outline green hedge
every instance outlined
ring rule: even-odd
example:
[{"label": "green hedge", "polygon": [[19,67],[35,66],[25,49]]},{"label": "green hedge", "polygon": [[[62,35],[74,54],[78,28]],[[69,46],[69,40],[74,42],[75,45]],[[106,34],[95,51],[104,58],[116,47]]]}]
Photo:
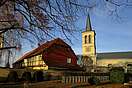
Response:
[{"label": "green hedge", "polygon": [[0,82],[6,82],[7,81],[7,77],[0,77]]},{"label": "green hedge", "polygon": [[100,84],[100,80],[99,79],[95,77],[92,77],[88,79],[88,82],[92,85],[99,85]]},{"label": "green hedge", "polygon": [[125,76],[124,71],[124,69],[122,68],[114,68],[110,70],[110,82],[115,83],[123,83],[124,81]]},{"label": "green hedge", "polygon": [[10,73],[8,75],[7,81],[11,82],[15,82],[18,81],[18,75],[16,71],[10,71]]},{"label": "green hedge", "polygon": [[33,75],[33,80],[36,81],[43,81],[44,79],[43,72],[41,71],[36,71]]},{"label": "green hedge", "polygon": [[31,81],[32,80],[31,73],[29,72],[24,72],[21,79],[23,81]]}]

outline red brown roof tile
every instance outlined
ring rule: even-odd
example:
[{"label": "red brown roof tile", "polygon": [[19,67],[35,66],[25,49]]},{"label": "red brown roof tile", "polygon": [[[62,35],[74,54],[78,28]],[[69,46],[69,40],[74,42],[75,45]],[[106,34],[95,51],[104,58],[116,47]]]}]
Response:
[{"label": "red brown roof tile", "polygon": [[41,53],[46,49],[47,49],[53,45],[54,44],[59,44],[64,45],[70,47],[69,45],[65,43],[62,39],[58,38],[55,39],[50,41],[48,41],[45,43],[41,45],[37,48],[36,48],[22,56],[22,57],[15,62],[15,63],[21,61],[26,58],[30,58],[29,57],[37,55]]}]

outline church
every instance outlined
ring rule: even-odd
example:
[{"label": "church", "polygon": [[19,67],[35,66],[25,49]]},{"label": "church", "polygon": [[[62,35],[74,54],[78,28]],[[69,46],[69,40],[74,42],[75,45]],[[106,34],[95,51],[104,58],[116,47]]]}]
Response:
[{"label": "church", "polygon": [[90,22],[90,17],[88,14],[87,18],[85,31],[82,32],[82,56],[85,57],[89,57],[87,58],[82,58],[82,61],[81,62],[83,65],[84,66],[88,65],[90,60],[88,59],[92,59],[91,60],[92,65],[101,66],[107,66],[111,65],[118,66],[123,66],[127,64],[131,64],[132,62],[132,52],[128,51],[130,52],[111,52],[97,53],[96,50],[96,45],[95,41],[96,37],[95,38],[96,34],[95,30],[92,29],[91,20]]}]

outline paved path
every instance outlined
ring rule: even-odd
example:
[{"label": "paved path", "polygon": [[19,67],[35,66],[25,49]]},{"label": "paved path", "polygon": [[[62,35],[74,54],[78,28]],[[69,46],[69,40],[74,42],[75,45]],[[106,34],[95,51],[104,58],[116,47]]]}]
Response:
[{"label": "paved path", "polygon": [[[67,84],[67,85],[60,82],[62,81],[43,81],[43,82],[29,83],[26,84],[22,83],[21,84],[19,83],[13,84],[15,83],[1,84],[0,83],[0,88],[75,88],[73,87],[80,88],[128,88],[130,87],[125,86],[122,84],[103,84],[98,86],[92,85],[94,86],[90,86],[87,82],[87,84],[85,83],[81,84],[83,83],[79,84],[81,83],[75,84]],[[132,88],[131,86],[130,88],[131,88]]]}]

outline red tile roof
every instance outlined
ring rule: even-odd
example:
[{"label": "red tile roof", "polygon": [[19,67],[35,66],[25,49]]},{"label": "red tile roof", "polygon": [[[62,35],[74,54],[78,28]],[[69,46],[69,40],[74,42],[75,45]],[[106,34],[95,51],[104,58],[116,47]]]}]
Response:
[{"label": "red tile roof", "polygon": [[[64,42],[64,41],[59,38],[52,40],[45,43],[41,45],[37,48],[36,48],[31,51],[27,53],[14,63],[14,64],[17,63],[21,62],[22,61],[27,58],[37,55],[43,52],[45,51],[43,50],[50,49],[48,48],[52,47],[53,44],[62,45],[70,48],[70,46]],[[46,64],[51,68],[56,68],[56,67],[58,68],[62,68],[74,70],[78,70],[81,69],[82,70],[79,65],[77,65],[76,61],[75,61],[74,65],[72,62],[72,64],[64,63],[58,62],[60,63],[54,63],[56,62],[54,59],[54,61],[47,59],[49,60],[45,60]],[[71,48],[70,51],[67,52],[72,52],[70,54],[66,52],[64,53],[68,55],[72,54],[73,56],[71,57],[75,59],[74,60],[77,60],[77,58],[73,50]],[[59,56],[61,56],[60,53]]]}]

